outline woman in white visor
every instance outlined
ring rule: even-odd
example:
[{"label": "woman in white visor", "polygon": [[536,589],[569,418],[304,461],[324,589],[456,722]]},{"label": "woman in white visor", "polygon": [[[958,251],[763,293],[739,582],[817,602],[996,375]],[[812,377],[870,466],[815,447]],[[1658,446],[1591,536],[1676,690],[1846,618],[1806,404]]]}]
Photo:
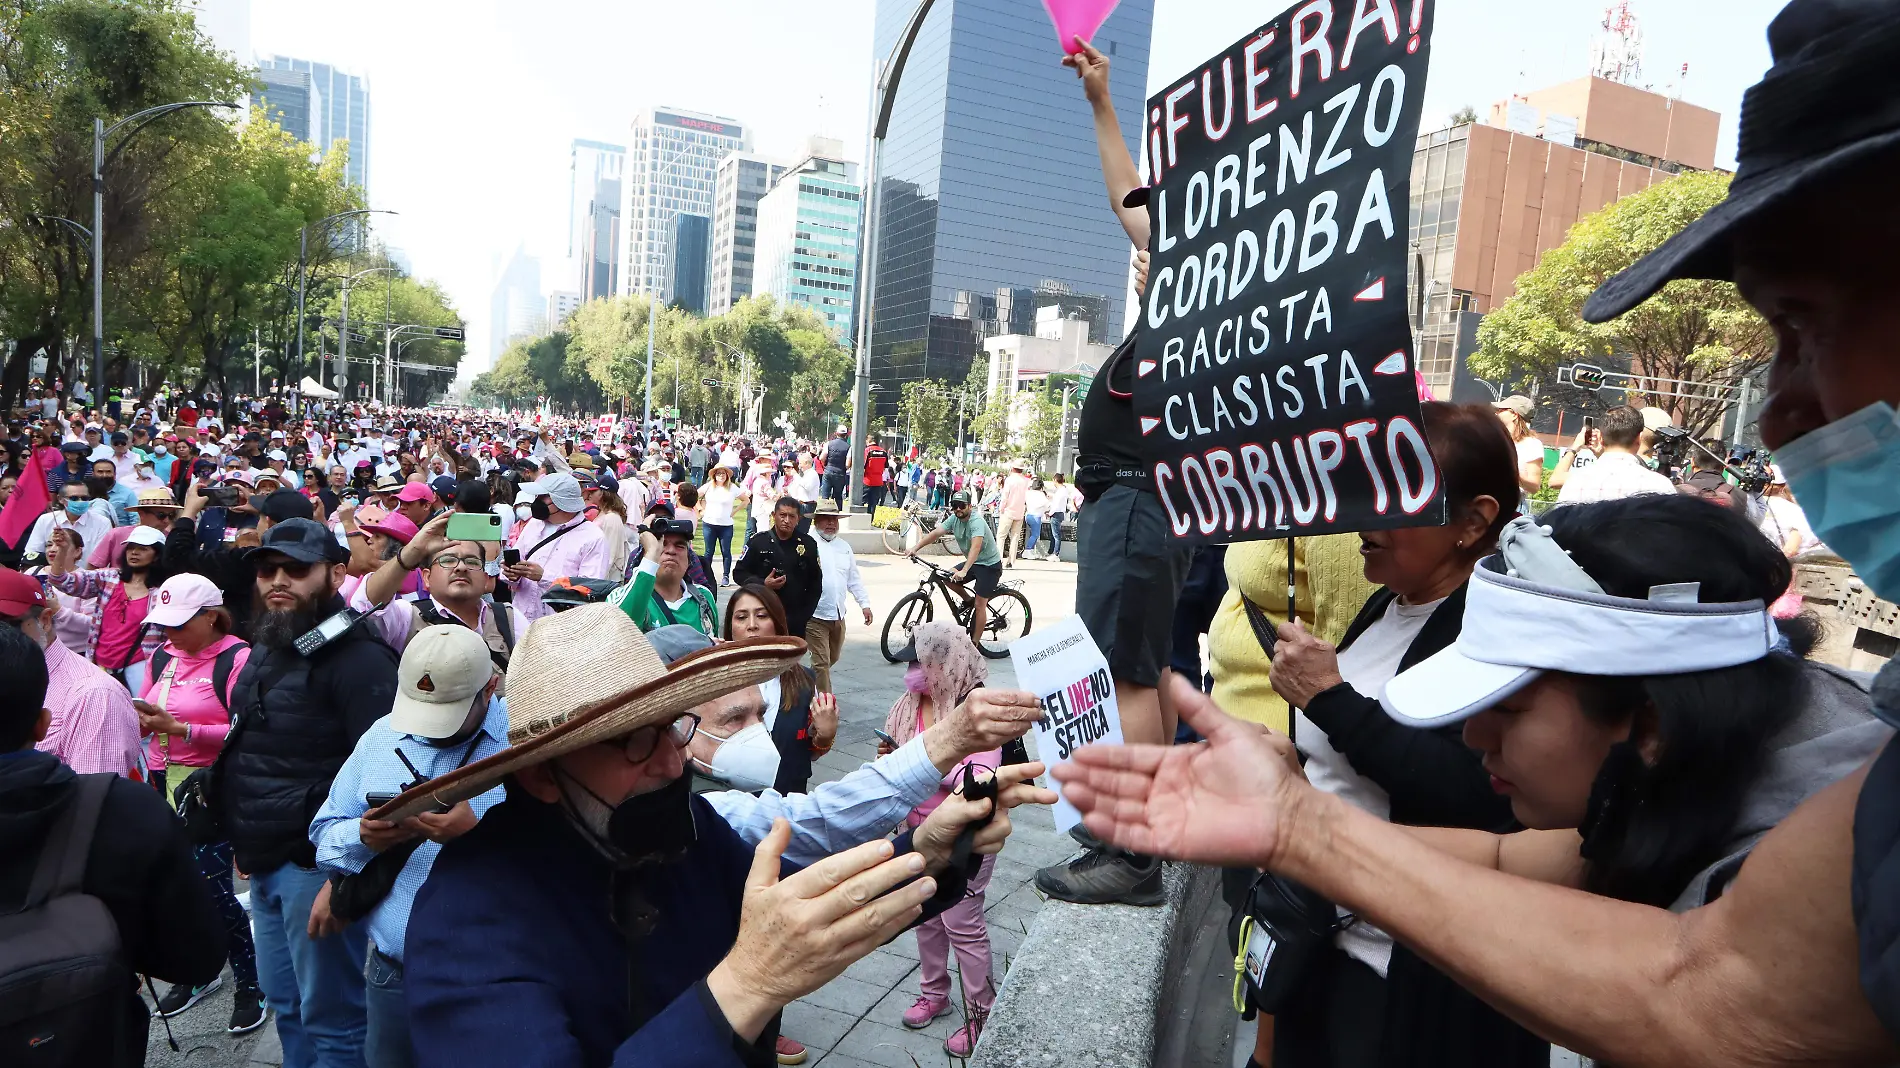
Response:
[{"label": "woman in white visor", "polygon": [[1458,642],[1391,679],[1380,699],[1394,720],[1423,728],[1462,722],[1463,736],[1527,830],[1504,836],[1457,828],[1407,828],[1422,839],[1465,860],[1527,877],[1681,912],[1718,897],[1757,840],[1807,797],[1851,772],[1879,750],[1892,731],[1871,716],[1867,677],[1802,659],[1816,631],[1808,619],[1773,621],[1765,610],[1790,584],[1790,564],[1748,521],[1690,498],[1649,496],[1555,509],[1538,525],[1520,518],[1504,529],[1498,554],[1482,562],[1472,578]]}]

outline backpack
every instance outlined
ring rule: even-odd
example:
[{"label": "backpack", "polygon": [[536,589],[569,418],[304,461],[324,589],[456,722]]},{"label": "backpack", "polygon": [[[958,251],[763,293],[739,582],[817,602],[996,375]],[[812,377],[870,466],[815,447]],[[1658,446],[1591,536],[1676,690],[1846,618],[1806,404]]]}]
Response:
[{"label": "backpack", "polygon": [[74,796],[57,817],[41,849],[22,909],[0,918],[0,1063],[13,1068],[53,1068],[109,1066],[142,1062],[145,1048],[127,1049],[134,976],[124,957],[116,922],[102,900],[80,891],[94,834],[113,774],[78,775]]},{"label": "backpack", "polygon": [[[241,643],[228,647],[220,652],[214,661],[212,677],[214,685],[214,694],[219,703],[229,712],[229,697],[236,656],[238,652],[248,646]],[[162,678],[165,669],[173,657],[161,647],[151,657],[147,678],[155,680]]]}]

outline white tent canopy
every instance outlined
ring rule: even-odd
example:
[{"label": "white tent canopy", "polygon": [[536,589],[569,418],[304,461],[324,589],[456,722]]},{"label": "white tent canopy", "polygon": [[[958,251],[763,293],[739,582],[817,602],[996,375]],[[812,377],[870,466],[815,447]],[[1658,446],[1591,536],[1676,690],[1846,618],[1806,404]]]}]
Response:
[{"label": "white tent canopy", "polygon": [[300,385],[300,390],[305,397],[325,400],[339,399],[340,395],[336,392],[323,386],[312,377],[305,376]]}]

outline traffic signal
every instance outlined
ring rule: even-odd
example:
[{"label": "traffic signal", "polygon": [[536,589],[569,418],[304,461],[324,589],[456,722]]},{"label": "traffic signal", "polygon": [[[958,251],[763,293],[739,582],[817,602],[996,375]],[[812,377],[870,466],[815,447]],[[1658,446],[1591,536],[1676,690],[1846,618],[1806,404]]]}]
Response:
[{"label": "traffic signal", "polygon": [[1577,388],[1598,391],[1604,387],[1606,372],[1600,367],[1593,365],[1579,363],[1574,365],[1572,369],[1572,382]]}]

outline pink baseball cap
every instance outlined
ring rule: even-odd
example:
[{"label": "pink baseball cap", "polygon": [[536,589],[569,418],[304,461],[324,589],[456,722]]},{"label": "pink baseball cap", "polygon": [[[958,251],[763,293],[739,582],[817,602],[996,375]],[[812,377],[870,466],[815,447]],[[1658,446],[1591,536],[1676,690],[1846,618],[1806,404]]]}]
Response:
[{"label": "pink baseball cap", "polygon": [[223,597],[219,588],[209,579],[197,574],[186,573],[173,576],[164,582],[151,596],[146,622],[159,627],[177,627],[186,624],[204,608],[223,605]]},{"label": "pink baseball cap", "polygon": [[406,502],[433,502],[435,498],[435,492],[427,482],[405,482],[396,496],[398,500]]}]

